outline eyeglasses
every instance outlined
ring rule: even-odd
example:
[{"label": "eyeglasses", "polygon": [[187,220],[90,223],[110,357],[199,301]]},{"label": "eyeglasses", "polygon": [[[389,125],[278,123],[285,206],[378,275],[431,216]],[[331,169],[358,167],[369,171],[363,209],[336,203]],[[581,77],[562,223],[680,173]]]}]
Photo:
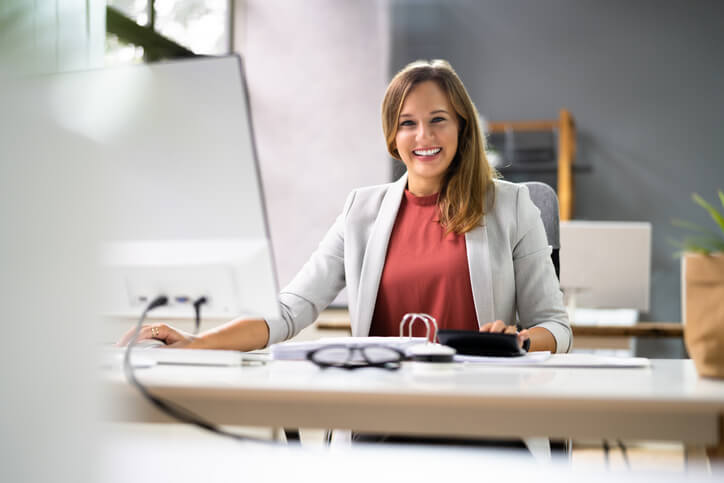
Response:
[{"label": "eyeglasses", "polygon": [[311,351],[307,355],[307,359],[322,368],[335,367],[349,370],[367,367],[373,367],[391,370],[399,369],[402,361],[406,358],[405,354],[400,350],[382,345],[368,345],[358,346],[336,345],[331,345]]}]

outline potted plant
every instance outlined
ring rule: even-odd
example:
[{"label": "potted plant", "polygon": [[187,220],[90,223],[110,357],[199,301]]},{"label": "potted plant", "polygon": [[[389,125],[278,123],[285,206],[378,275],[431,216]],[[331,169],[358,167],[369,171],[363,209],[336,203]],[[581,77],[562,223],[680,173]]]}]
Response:
[{"label": "potted plant", "polygon": [[673,223],[696,233],[678,243],[682,250],[682,311],[684,327],[684,339],[689,356],[693,359],[698,373],[702,376],[724,378],[724,193],[720,190],[718,194],[722,207],[721,211],[695,193],[692,197],[694,201],[706,210],[718,226],[719,231],[714,231],[680,220]]}]

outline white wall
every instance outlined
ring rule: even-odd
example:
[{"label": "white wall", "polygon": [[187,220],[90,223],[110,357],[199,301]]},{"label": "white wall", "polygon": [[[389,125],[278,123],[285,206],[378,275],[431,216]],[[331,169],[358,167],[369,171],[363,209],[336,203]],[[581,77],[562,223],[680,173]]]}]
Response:
[{"label": "white wall", "polygon": [[242,45],[250,93],[252,114],[280,283],[282,287],[289,282],[315,248],[342,208],[347,194],[353,187],[389,182],[390,165],[381,130],[380,107],[387,81],[388,51],[388,10],[386,1],[284,0],[248,0],[245,4],[245,21]]}]

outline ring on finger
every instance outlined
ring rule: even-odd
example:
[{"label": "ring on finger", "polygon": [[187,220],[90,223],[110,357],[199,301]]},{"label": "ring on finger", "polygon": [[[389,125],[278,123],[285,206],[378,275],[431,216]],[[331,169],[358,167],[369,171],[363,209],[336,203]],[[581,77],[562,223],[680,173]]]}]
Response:
[{"label": "ring on finger", "polygon": [[159,331],[158,327],[151,327],[151,334],[153,338],[154,338],[158,337],[159,333]]}]

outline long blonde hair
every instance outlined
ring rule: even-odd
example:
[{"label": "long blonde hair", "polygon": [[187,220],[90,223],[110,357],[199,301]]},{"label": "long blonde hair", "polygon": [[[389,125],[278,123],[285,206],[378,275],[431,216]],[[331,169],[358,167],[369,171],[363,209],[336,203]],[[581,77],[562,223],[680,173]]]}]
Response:
[{"label": "long blonde hair", "polygon": [[481,224],[485,214],[485,200],[489,190],[494,194],[493,181],[498,175],[488,162],[485,153],[485,139],[481,132],[478,112],[461,81],[450,64],[446,60],[417,61],[409,64],[394,76],[386,91],[382,105],[382,123],[388,151],[395,159],[402,160],[395,143],[402,106],[408,94],[417,84],[427,81],[435,81],[446,94],[460,122],[457,152],[443,178],[438,203],[441,224],[447,233],[463,234]]}]

